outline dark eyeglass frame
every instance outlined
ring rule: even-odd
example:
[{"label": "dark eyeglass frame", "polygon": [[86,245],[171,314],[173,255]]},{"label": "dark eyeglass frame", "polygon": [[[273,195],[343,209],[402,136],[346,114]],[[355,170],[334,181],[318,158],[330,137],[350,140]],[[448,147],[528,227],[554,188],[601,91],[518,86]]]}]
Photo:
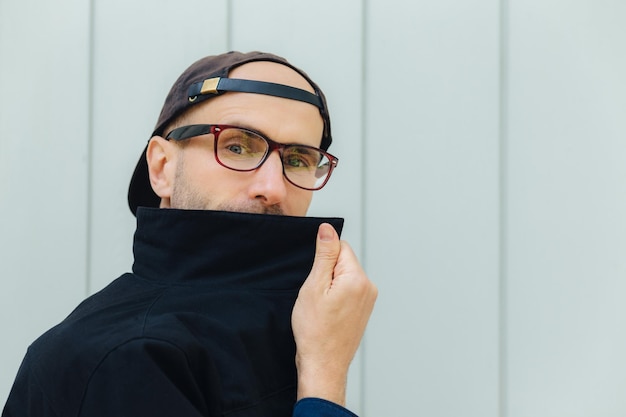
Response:
[{"label": "dark eyeglass frame", "polygon": [[[233,171],[244,172],[248,172],[253,171],[261,167],[271,154],[277,149],[281,155],[281,162],[283,170],[283,176],[288,182],[297,187],[305,190],[316,191],[324,187],[330,178],[333,171],[338,164],[338,158],[322,149],[307,145],[292,143],[282,144],[268,138],[264,135],[254,130],[233,125],[223,124],[195,124],[178,127],[169,132],[165,137],[166,140],[173,140],[180,141],[207,134],[213,134],[214,138],[214,152],[215,160],[222,166]],[[217,144],[220,133],[228,129],[238,129],[258,136],[264,140],[268,145],[268,150],[256,166],[252,168],[246,169],[233,168],[223,163],[218,156],[218,148]],[[326,157],[329,161],[329,167],[327,175],[322,184],[314,188],[310,188],[304,187],[293,182],[286,173],[284,163],[282,157],[284,149],[293,146],[300,148],[307,148],[318,152]]]}]

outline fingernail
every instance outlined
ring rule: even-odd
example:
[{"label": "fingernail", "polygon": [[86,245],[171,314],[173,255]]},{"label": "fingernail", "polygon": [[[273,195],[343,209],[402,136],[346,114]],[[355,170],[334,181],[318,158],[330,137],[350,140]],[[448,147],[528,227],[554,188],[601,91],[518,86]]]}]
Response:
[{"label": "fingernail", "polygon": [[332,226],[325,224],[324,224],[319,227],[318,233],[319,235],[319,239],[322,241],[329,241],[333,240],[334,235],[333,234]]}]

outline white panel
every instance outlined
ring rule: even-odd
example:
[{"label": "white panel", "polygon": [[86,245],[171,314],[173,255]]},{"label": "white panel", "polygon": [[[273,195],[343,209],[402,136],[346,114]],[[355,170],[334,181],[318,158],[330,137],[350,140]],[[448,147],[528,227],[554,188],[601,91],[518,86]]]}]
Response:
[{"label": "white panel", "polygon": [[[332,120],[333,143],[329,151],[341,159],[339,165],[328,185],[316,193],[308,214],[312,216],[338,216],[346,219],[343,237],[350,242],[357,254],[362,254],[361,230],[362,212],[362,162],[363,156],[361,119],[362,99],[362,60],[361,1],[355,0],[344,1],[326,0],[311,2],[296,2],[285,0],[232,0],[231,48],[243,51],[260,50],[281,55],[306,72],[323,90],[327,98]],[[348,407],[357,413],[361,413],[361,356],[357,354],[349,374]]]},{"label": "white panel", "polygon": [[626,416],[626,302],[626,111],[626,3],[622,1],[564,0],[510,1],[510,76],[508,146],[509,267],[508,272],[509,327],[508,338],[508,417],[535,416]]},{"label": "white panel", "polygon": [[0,6],[0,326],[3,335],[0,347],[0,408],[3,407],[27,346],[45,330],[64,318],[85,294],[86,216],[88,127],[87,122],[88,94],[88,3],[76,0],[59,0],[52,2],[29,0],[1,0]]},{"label": "white panel", "polygon": [[95,12],[94,56],[93,177],[92,191],[93,197],[92,215],[91,292],[100,289],[122,273],[130,270],[132,263],[132,240],[136,221],[128,209],[127,200],[128,185],[135,165],[153,130],[167,93],[174,82],[187,66],[204,56],[223,52],[226,47],[227,25],[226,0],[216,1],[190,0],[152,3],[121,0],[96,1]]},{"label": "white panel", "polygon": [[498,415],[498,338],[499,200],[498,196],[499,56],[499,10],[497,1],[446,0],[433,2],[373,0],[367,2],[366,129],[366,204],[365,253],[370,272],[379,285],[380,296],[367,341],[365,405],[367,417],[404,416],[461,416],[492,417]]}]

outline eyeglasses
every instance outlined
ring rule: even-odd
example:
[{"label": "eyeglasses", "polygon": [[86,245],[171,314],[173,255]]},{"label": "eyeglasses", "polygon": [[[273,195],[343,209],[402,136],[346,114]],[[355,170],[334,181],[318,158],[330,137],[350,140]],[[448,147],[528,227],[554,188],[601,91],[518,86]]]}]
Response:
[{"label": "eyeglasses", "polygon": [[235,171],[252,171],[260,167],[274,150],[279,151],[283,168],[283,175],[289,182],[297,187],[307,190],[319,190],[328,182],[333,170],[338,165],[338,158],[320,149],[306,145],[294,144],[284,144],[276,142],[255,131],[230,125],[212,124],[199,124],[179,127],[171,131],[165,138],[179,141],[202,135],[213,134],[214,138],[214,150],[216,161],[222,166]]}]

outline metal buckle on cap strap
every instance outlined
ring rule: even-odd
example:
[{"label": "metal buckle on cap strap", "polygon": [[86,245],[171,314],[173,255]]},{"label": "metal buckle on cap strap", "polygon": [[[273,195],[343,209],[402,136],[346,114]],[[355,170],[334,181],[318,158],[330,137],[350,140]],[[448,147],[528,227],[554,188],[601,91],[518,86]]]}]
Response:
[{"label": "metal buckle on cap strap", "polygon": [[215,77],[217,78],[213,78],[205,80],[202,84],[200,94],[217,94],[218,90],[217,89],[220,79],[220,77]]},{"label": "metal buckle on cap strap", "polygon": [[193,102],[197,100],[198,95],[211,94],[218,94],[217,87],[220,81],[220,77],[216,77],[205,80],[203,82],[194,84],[189,88],[188,95],[189,102]]}]

